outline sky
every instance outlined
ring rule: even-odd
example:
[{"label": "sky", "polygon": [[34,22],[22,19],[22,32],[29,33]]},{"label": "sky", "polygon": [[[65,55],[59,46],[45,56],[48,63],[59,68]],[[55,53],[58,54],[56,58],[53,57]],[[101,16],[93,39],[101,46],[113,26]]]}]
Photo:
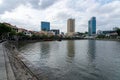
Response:
[{"label": "sky", "polygon": [[39,31],[41,30],[40,25],[41,27],[41,21],[46,21],[51,23],[51,29],[60,29],[61,32],[66,32],[67,30],[67,19],[72,18],[76,19],[75,20],[75,31],[78,32],[83,32],[88,31],[88,21],[91,17],[95,16],[97,21],[97,27],[96,25],[97,30],[112,30],[113,27],[120,27],[120,0],[0,0],[0,22],[7,22],[12,24],[15,25],[20,28],[24,28],[30,30]]}]

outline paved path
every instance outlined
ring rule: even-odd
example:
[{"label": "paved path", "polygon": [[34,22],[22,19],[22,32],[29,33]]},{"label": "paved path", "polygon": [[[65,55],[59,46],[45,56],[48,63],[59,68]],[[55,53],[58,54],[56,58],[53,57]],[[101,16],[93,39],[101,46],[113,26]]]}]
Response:
[{"label": "paved path", "polygon": [[7,80],[7,76],[6,72],[5,61],[3,50],[2,43],[0,43],[0,80]]}]

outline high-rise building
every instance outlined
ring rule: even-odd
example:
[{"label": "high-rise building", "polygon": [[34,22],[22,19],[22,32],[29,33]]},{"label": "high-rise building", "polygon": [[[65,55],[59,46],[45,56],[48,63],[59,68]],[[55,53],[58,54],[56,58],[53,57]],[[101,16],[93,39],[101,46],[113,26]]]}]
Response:
[{"label": "high-rise building", "polygon": [[43,22],[45,21],[41,22],[41,30],[44,31],[50,31],[50,22]]},{"label": "high-rise building", "polygon": [[67,33],[75,32],[75,19],[68,19],[67,22]]},{"label": "high-rise building", "polygon": [[88,22],[88,32],[89,36],[95,35],[96,33],[96,17],[92,17]]},{"label": "high-rise building", "polygon": [[91,33],[91,28],[90,24],[91,26],[91,21],[89,19],[88,24],[88,34],[90,37]]},{"label": "high-rise building", "polygon": [[49,30],[55,33],[55,35],[56,35],[60,34],[60,30],[58,29],[51,29],[53,30]]}]

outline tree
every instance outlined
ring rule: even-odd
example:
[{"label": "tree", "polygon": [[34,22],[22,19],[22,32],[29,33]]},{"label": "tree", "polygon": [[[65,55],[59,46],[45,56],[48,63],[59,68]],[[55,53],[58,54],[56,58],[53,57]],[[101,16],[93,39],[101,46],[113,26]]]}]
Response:
[{"label": "tree", "polygon": [[12,31],[12,28],[8,26],[3,23],[0,23],[0,36],[3,40],[3,37],[6,38],[8,37],[8,33]]},{"label": "tree", "polygon": [[98,35],[97,38],[103,39],[104,37],[105,39],[105,35]]},{"label": "tree", "polygon": [[17,32],[17,36],[24,36],[26,35],[21,32],[19,32],[18,34]]},{"label": "tree", "polygon": [[120,35],[120,29],[119,27],[116,31],[118,34],[119,37]]},{"label": "tree", "polygon": [[34,40],[38,40],[40,37],[41,36],[37,35],[34,34],[30,37]]},{"label": "tree", "polygon": [[85,32],[85,34],[88,34],[88,32]]}]

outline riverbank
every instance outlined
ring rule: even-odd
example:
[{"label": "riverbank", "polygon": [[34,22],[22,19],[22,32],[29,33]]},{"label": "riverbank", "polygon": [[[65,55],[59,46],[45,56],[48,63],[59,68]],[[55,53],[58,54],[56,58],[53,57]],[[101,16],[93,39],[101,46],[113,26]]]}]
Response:
[{"label": "riverbank", "polygon": [[5,62],[5,58],[3,50],[3,43],[0,43],[0,80],[7,80],[7,78],[6,67]]},{"label": "riverbank", "polygon": [[[6,62],[4,63],[11,63],[8,65],[6,64],[7,67],[6,68],[7,75],[10,75],[10,76],[7,77],[7,79],[2,79],[0,80],[39,80],[35,74],[34,76],[34,73],[30,70],[26,64],[26,63],[23,62],[21,57],[19,57],[19,54],[15,46],[16,45],[14,45],[10,43],[6,42],[5,44],[4,42],[4,48],[3,46],[4,49]],[[11,71],[8,67],[7,69],[8,66],[11,67]],[[15,79],[12,79],[11,78],[12,75],[12,77],[13,78]],[[13,74],[11,75],[11,72]]]},{"label": "riverbank", "polygon": [[120,41],[120,39],[95,39],[93,40],[98,40],[109,41]]}]

